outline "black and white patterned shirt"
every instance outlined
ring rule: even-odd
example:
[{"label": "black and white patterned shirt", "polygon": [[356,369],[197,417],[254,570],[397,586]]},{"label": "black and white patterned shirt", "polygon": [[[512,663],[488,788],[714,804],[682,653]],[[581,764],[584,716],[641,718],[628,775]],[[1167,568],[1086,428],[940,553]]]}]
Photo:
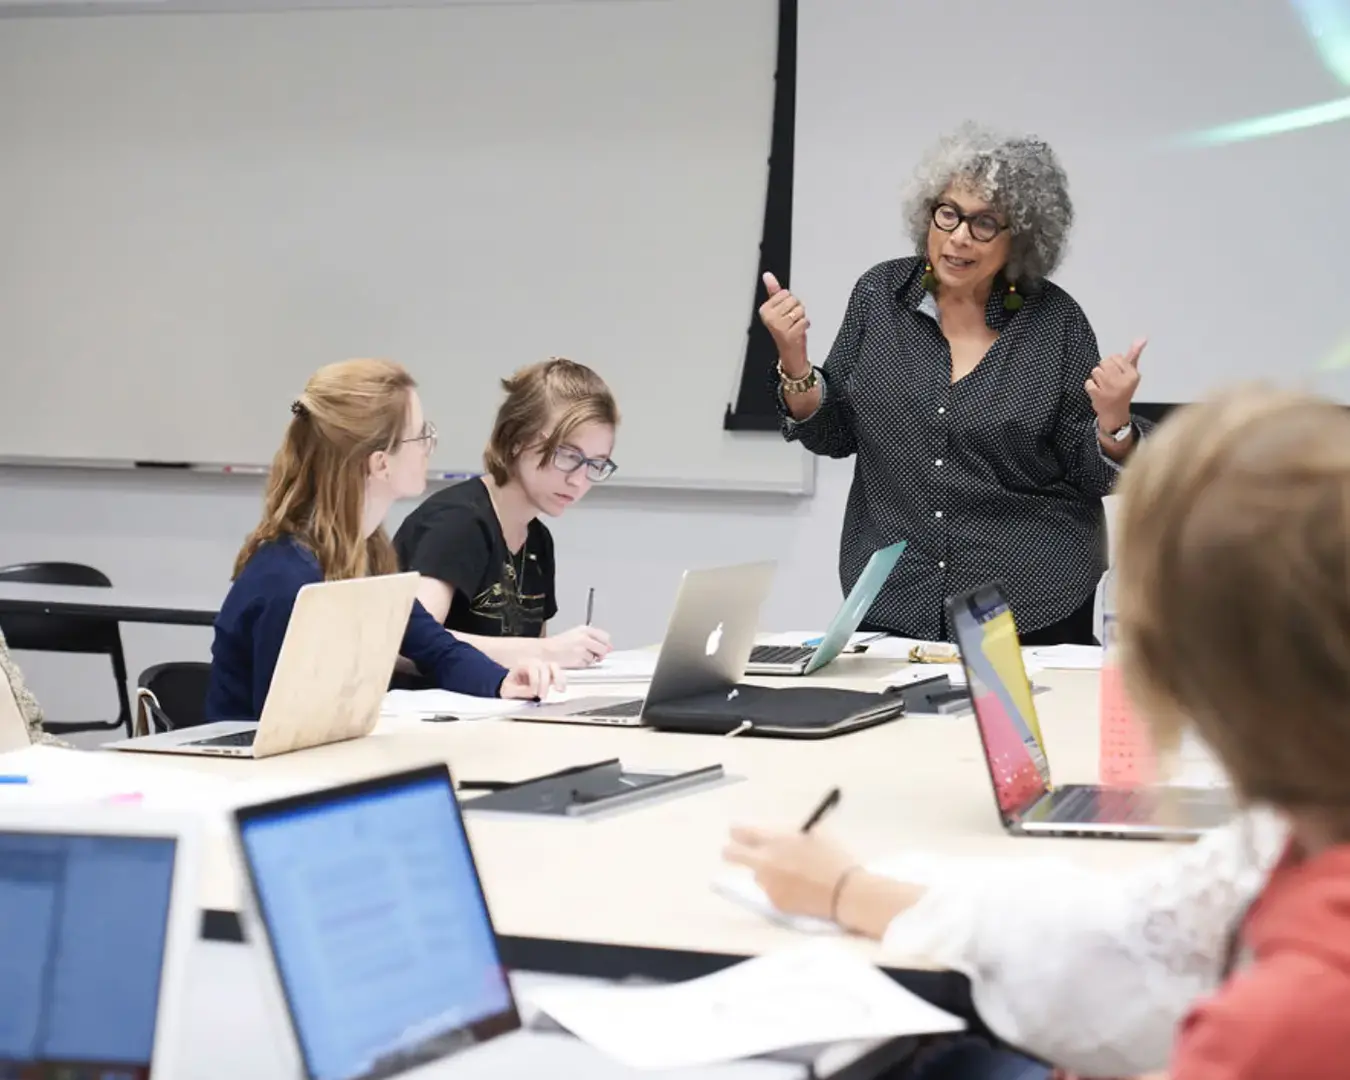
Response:
[{"label": "black and white patterned shirt", "polygon": [[[974,370],[953,385],[949,346],[939,327],[936,301],[922,285],[923,261],[914,257],[880,263],[856,283],[834,344],[822,368],[823,398],[816,414],[795,422],[783,406],[783,434],[820,455],[857,458],[844,518],[839,561],[841,585],[847,593],[875,550],[904,538],[909,544],[866,619],[901,635],[930,640],[944,637],[943,599],[993,581],[1003,583],[1020,630],[1036,631],[1069,616],[1091,597],[1107,562],[1102,497],[1111,492],[1119,467],[1102,452],[1085,383],[1100,357],[1094,333],[1080,307],[1066,292],[1049,282],[1026,296],[1018,312],[1004,310],[1002,290],[993,288],[986,307],[986,323],[999,337]],[[1137,432],[1149,426],[1135,417]]]}]

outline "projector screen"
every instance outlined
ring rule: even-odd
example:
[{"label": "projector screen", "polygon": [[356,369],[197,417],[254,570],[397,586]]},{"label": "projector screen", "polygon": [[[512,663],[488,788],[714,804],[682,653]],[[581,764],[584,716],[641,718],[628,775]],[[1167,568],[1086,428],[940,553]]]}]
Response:
[{"label": "projector screen", "polygon": [[902,226],[901,199],[914,163],[935,138],[967,119],[1047,139],[1067,170],[1078,216],[1067,259],[1053,277],[1084,306],[1104,352],[1123,351],[1136,336],[1150,339],[1141,361],[1140,402],[1186,402],[1233,381],[1265,380],[1311,388],[1350,403],[1350,280],[1344,266],[1350,244],[1350,4],[1343,0],[1145,0],[1113,5],[1075,0],[1022,0],[1014,8],[976,0],[801,0],[792,284],[812,313],[814,359],[823,361],[854,280],[877,261],[913,253]]}]

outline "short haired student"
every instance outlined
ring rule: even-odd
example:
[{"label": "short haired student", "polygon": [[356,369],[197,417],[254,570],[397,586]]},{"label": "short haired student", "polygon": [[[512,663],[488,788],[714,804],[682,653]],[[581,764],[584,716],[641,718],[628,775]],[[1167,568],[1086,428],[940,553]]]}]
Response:
[{"label": "short haired student", "polygon": [[406,518],[393,540],[402,568],[422,574],[418,596],[429,612],[450,630],[501,663],[545,661],[572,668],[593,665],[611,650],[606,632],[586,624],[549,636],[548,623],[557,613],[554,542],[540,515],[557,517],[616,471],[613,456],[619,413],[612,393],[595,371],[569,359],[555,357],[524,368],[501,383],[507,395],[499,408],[484,455],[487,476],[456,484],[429,497]]},{"label": "short haired student", "polygon": [[[437,433],[425,419],[413,379],[401,366],[384,360],[352,360],[320,368],[291,406],[291,419],[270,473],[262,518],[237,555],[233,584],[216,619],[206,711],[211,720],[254,719],[260,716],[298,591],[308,583],[395,572],[398,563],[382,523],[394,501],[419,495],[426,486],[428,461]],[[414,605],[400,651],[444,689],[485,697],[534,698],[546,695],[558,674],[549,664],[531,661],[502,666],[446,631],[418,603]]]}]

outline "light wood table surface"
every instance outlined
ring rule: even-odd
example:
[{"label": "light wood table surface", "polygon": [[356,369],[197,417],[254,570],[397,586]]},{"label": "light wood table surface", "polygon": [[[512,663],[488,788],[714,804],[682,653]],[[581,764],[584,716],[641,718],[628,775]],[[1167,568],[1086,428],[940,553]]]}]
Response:
[{"label": "light wood table surface", "polygon": [[[1012,838],[1001,829],[971,713],[936,717],[915,716],[830,740],[797,740],[669,734],[640,729],[495,720],[434,723],[390,719],[368,738],[259,761],[135,754],[137,767],[205,772],[244,784],[239,794],[324,786],[437,761],[448,762],[457,781],[517,780],[575,765],[618,756],[626,768],[671,768],[720,763],[736,781],[590,820],[532,820],[465,814],[498,934],[533,941],[748,957],[795,940],[795,934],[719,896],[710,888],[731,823],[742,822],[797,828],[827,789],[840,785],[844,798],[823,828],[868,858],[911,848],[955,854],[1056,855],[1103,867],[1127,867],[1166,855],[1171,845],[1155,842]],[[1056,781],[1091,781],[1097,777],[1097,672],[1041,671],[1036,700]],[[238,908],[240,881],[222,819],[213,836],[201,900],[203,908],[228,912]],[[816,683],[876,689],[898,661],[847,655],[811,678]],[[886,967],[924,968],[924,958],[887,957]],[[576,692],[634,694],[634,687],[586,687]],[[876,945],[856,939],[856,948],[876,956]]]}]

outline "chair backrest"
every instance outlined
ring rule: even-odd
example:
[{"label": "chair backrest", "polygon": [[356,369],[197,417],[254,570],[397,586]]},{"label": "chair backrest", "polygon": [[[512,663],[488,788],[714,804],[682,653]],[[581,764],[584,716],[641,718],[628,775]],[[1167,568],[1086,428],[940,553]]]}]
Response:
[{"label": "chair backrest", "polygon": [[[48,722],[51,731],[105,730],[123,727],[131,731],[131,708],[127,685],[129,679],[117,620],[54,614],[9,613],[0,617],[0,626],[11,649],[18,650],[106,655],[110,658],[116,683],[119,712],[117,720],[109,722],[70,723]],[[0,567],[0,581],[19,583],[108,588],[112,583],[106,574],[91,566],[66,562],[37,562]]]},{"label": "chair backrest", "polygon": [[138,733],[156,733],[199,725],[205,722],[205,705],[210,675],[211,665],[205,662],[183,661],[163,663],[148,668],[138,677]]}]

